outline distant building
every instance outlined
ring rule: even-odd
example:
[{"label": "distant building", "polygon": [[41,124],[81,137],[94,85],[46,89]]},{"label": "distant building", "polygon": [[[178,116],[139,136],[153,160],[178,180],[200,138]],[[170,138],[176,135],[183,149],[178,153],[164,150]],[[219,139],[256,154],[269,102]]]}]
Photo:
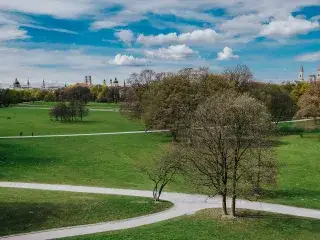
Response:
[{"label": "distant building", "polygon": [[90,76],[85,76],[85,85],[90,86],[92,86],[92,77]]},{"label": "distant building", "polygon": [[[309,81],[311,82],[320,81],[320,64],[317,70],[317,74],[313,74],[309,75]],[[299,79],[300,81],[304,81],[305,80],[304,77],[304,69],[303,65],[301,65],[299,73]]]}]

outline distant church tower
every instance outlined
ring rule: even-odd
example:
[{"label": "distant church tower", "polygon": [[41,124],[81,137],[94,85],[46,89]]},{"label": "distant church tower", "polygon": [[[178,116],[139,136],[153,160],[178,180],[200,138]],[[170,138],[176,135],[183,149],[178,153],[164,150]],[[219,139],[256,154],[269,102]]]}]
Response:
[{"label": "distant church tower", "polygon": [[301,64],[299,75],[299,79],[300,81],[304,81],[304,69],[302,65]]},{"label": "distant church tower", "polygon": [[317,81],[320,81],[320,64],[317,71]]},{"label": "distant church tower", "polygon": [[46,85],[44,80],[43,78],[42,87],[44,90],[46,87]]}]

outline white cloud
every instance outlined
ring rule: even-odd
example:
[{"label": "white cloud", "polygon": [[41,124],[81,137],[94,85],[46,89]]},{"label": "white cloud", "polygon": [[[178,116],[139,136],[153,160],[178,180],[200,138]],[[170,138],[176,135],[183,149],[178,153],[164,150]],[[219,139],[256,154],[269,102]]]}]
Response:
[{"label": "white cloud", "polygon": [[219,60],[223,60],[238,59],[239,57],[238,55],[234,55],[233,52],[233,50],[231,48],[227,47],[225,47],[222,52],[220,52],[216,55],[218,56],[217,59]]},{"label": "white cloud", "polygon": [[130,30],[120,30],[115,33],[115,36],[119,38],[121,41],[130,46],[131,46],[131,45],[135,38],[133,32]]},{"label": "white cloud", "polygon": [[49,15],[60,18],[77,18],[77,17],[90,14],[93,11],[97,11],[100,5],[94,5],[94,1],[90,0],[75,0],[71,1],[59,0],[28,0],[26,3],[26,0],[0,0],[0,9],[4,11],[23,12],[23,13],[38,14]]},{"label": "white cloud", "polygon": [[309,21],[304,19],[296,18],[292,17],[294,16],[289,16],[288,19],[284,20],[276,20],[272,21],[268,24],[264,25],[262,30],[261,33],[262,36],[275,37],[286,37],[301,34],[305,34],[313,30],[318,29],[320,25],[319,22],[315,21]]},{"label": "white cloud", "polygon": [[95,31],[103,29],[110,29],[116,27],[123,27],[128,25],[129,23],[139,21],[146,18],[143,14],[138,14],[134,12],[128,10],[124,10],[116,15],[112,15],[105,18],[103,18],[92,23],[91,28],[91,29]]},{"label": "white cloud", "polygon": [[122,66],[143,66],[148,64],[149,62],[147,59],[143,58],[136,58],[131,55],[131,56],[119,54],[117,54],[114,59],[109,61],[110,64]]},{"label": "white cloud", "polygon": [[198,53],[189,47],[185,45],[179,45],[173,46],[173,45],[166,48],[162,48],[155,50],[149,50],[145,52],[146,55],[151,58],[169,59],[176,60],[180,60],[188,58],[193,56]]},{"label": "white cloud", "polygon": [[142,34],[138,35],[137,42],[144,45],[149,46],[155,45],[172,44],[180,43],[183,44],[204,44],[202,43],[210,44],[215,43],[218,38],[218,35],[214,30],[210,29],[207,29],[203,30],[196,30],[191,32],[183,33],[178,35],[177,33],[170,33],[165,35],[163,34],[146,36]]},{"label": "white cloud", "polygon": [[2,25],[4,26],[0,26],[0,42],[3,41],[16,40],[21,39],[25,39],[31,37],[27,35],[27,31],[20,29],[16,26],[12,25]]},{"label": "white cloud", "polygon": [[229,32],[233,34],[253,33],[258,34],[262,26],[261,21],[262,20],[260,16],[256,14],[250,14],[248,15],[243,15],[237,16],[230,20],[224,21],[220,26],[220,30],[224,32]]},{"label": "white cloud", "polygon": [[297,56],[295,59],[298,61],[307,62],[311,62],[320,61],[320,51],[316,51],[318,52],[304,54],[304,55]]}]

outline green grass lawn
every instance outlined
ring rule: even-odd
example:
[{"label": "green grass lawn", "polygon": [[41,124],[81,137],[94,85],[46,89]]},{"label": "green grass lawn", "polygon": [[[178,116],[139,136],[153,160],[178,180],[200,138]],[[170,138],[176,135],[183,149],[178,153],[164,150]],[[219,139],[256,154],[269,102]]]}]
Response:
[{"label": "green grass lawn", "polygon": [[137,239],[142,240],[158,239],[165,240],[232,240],[258,240],[315,240],[320,238],[320,221],[312,219],[298,218],[281,215],[244,211],[240,212],[240,218],[233,220],[220,220],[220,210],[216,210],[208,209],[197,213],[194,215],[177,218],[172,220],[138,228],[120,231],[69,238],[67,240],[101,240],[105,239],[112,240],[133,240]]},{"label": "green grass lawn", "polygon": [[[88,105],[89,108],[98,108],[105,109],[103,108],[110,109],[114,109],[119,108],[119,104],[113,103],[103,103],[89,102]],[[36,106],[43,107],[51,107],[56,105],[58,103],[56,102],[50,102],[37,101],[33,102],[27,102],[19,104],[16,105],[19,106],[33,106],[38,107]]]},{"label": "green grass lawn", "polygon": [[285,204],[313,208],[320,208],[320,134],[304,134],[303,139],[300,136],[294,135],[283,137],[279,147],[277,149],[278,169],[277,184],[276,188],[269,190],[267,196],[264,196],[264,200]]},{"label": "green grass lawn", "polygon": [[164,202],[156,203],[150,198],[131,197],[96,194],[90,194],[61,192],[34,190],[14,189],[0,188],[0,236],[22,233],[53,228],[70,226],[103,222],[107,221],[123,219],[140,216],[161,211],[172,206],[170,202]]},{"label": "green grass lawn", "polygon": [[50,121],[49,110],[21,108],[0,108],[0,136],[18,136],[22,131],[24,135],[31,135],[33,131],[34,135],[55,134],[89,133],[110,132],[142,130],[145,129],[140,122],[136,122],[130,121],[125,118],[118,112],[90,112],[88,117],[85,118],[83,122],[62,123],[59,121]]},{"label": "green grass lawn", "polygon": [[[0,180],[52,183],[63,183],[68,184],[143,189],[151,189],[152,185],[147,176],[140,172],[140,167],[147,164],[152,164],[152,157],[160,153],[164,145],[171,141],[171,137],[164,134],[138,134],[134,135],[96,136],[75,137],[66,138],[20,139],[0,139]],[[189,188],[180,182],[172,185],[169,189],[177,191],[185,191]]]},{"label": "green grass lawn", "polygon": [[[163,134],[142,134],[140,135],[90,136],[85,137],[65,138],[23,139],[0,139],[0,180],[7,181],[17,181],[82,185],[114,187],[140,189],[152,189],[152,184],[148,178],[139,171],[139,166],[146,164],[152,164],[152,160],[171,140],[170,136]],[[259,200],[311,208],[320,208],[320,180],[319,171],[320,167],[319,156],[320,142],[319,135],[312,134],[302,138],[298,136],[287,136],[283,138],[277,149],[278,161],[278,172],[277,187],[268,190],[267,195],[263,195]],[[170,184],[166,190],[182,192],[190,192],[194,190],[182,180]]]}]

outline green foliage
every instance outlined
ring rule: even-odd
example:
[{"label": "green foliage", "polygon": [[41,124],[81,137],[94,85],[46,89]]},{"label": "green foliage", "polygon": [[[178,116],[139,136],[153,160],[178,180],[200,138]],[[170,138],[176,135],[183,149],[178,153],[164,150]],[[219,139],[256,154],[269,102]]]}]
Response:
[{"label": "green foliage", "polygon": [[161,211],[173,205],[168,202],[160,202],[156,204],[149,198],[134,197],[81,193],[57,192],[36,190],[10,189],[0,188],[0,218],[1,222],[0,227],[0,236],[43,230],[54,228],[88,224],[124,219],[135,217]]},{"label": "green foliage", "polygon": [[169,129],[176,138],[179,132],[187,127],[188,116],[194,109],[196,105],[194,92],[192,87],[191,82],[180,76],[175,76],[173,77],[165,78],[160,81],[152,83],[144,94],[144,98],[142,102],[143,113],[142,118],[148,128],[161,129]]},{"label": "green foliage", "polygon": [[294,83],[296,83],[292,90],[291,95],[295,102],[299,102],[298,101],[302,95],[303,95],[307,92],[311,85],[309,82],[303,81],[297,81]]}]

